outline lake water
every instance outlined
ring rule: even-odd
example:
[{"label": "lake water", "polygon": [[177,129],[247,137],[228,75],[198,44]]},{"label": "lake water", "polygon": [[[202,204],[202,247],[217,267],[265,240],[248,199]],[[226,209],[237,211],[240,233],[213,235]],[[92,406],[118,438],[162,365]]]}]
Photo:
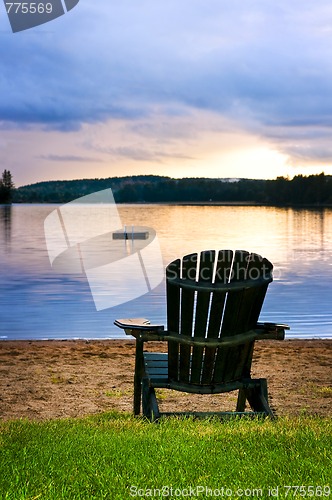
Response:
[{"label": "lake water", "polygon": [[[264,207],[141,205],[119,205],[118,209],[123,225],[147,226],[155,229],[160,243],[164,265],[185,254],[206,249],[239,249],[252,251],[267,257],[274,265],[274,281],[269,287],[260,319],[264,321],[288,323],[291,328],[287,338],[332,338],[332,209],[313,210]],[[165,302],[164,283],[138,299],[97,312],[86,277],[81,273],[62,273],[52,268],[48,257],[44,233],[44,220],[57,206],[46,205],[26,205],[0,206],[0,339],[23,339],[124,338],[124,334],[112,324],[115,319],[130,317],[146,317],[157,323],[165,323]],[[114,277],[120,290],[123,286],[122,269],[120,264]]]}]

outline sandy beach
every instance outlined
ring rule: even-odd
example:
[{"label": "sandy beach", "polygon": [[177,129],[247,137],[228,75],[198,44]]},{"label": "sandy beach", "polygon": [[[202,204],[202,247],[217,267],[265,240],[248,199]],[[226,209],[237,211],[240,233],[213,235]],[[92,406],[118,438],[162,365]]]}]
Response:
[{"label": "sandy beach", "polygon": [[[0,341],[1,376],[0,381],[0,418],[4,420],[24,418],[39,420],[55,418],[78,417],[114,410],[127,412],[132,410],[135,342],[131,339],[126,340],[80,341]],[[332,415],[332,372],[331,368],[332,340],[285,340],[256,342],[252,373],[253,377],[267,377],[271,405],[278,416],[303,414],[327,416]],[[212,396],[199,396],[164,390],[159,393],[162,410],[201,410],[235,410],[236,393]],[[150,350],[161,350],[165,345],[153,342],[146,345]]]}]

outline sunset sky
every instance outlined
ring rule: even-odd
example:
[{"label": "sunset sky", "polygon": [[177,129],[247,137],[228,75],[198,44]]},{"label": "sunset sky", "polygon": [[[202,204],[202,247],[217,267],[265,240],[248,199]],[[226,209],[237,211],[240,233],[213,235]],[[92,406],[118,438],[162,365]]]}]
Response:
[{"label": "sunset sky", "polygon": [[2,1],[0,8],[0,169],[10,169],[17,186],[45,180],[105,177],[142,174],[168,175],[174,177],[229,177],[272,178],[281,175],[320,173],[332,174],[332,0],[147,0],[81,0],[74,9],[55,20],[41,26],[13,34]]}]

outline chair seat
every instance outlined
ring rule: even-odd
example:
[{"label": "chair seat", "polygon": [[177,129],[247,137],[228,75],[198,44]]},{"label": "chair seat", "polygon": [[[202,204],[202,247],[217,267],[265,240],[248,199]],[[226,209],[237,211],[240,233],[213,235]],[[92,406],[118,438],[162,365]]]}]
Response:
[{"label": "chair seat", "polygon": [[155,387],[165,388],[169,386],[168,369],[168,354],[164,353],[144,352],[144,360],[145,374],[149,379],[151,384]]},{"label": "chair seat", "polygon": [[212,384],[202,385],[204,384],[182,383],[169,379],[168,370],[168,353],[143,352],[145,378],[148,379],[148,383],[150,387],[159,388],[166,388],[196,394],[216,394],[228,392],[239,389],[253,389],[260,383],[255,379],[248,378],[246,379],[236,380],[220,384]]}]

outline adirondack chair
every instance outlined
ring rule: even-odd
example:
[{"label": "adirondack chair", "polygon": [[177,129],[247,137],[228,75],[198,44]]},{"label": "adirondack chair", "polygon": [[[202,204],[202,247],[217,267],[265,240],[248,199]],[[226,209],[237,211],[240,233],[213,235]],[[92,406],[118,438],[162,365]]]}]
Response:
[{"label": "adirondack chair", "polygon": [[[143,414],[152,421],[160,418],[160,413],[155,392],[155,388],[167,388],[190,393],[213,394],[238,390],[236,412],[219,412],[220,415],[243,415],[248,414],[275,417],[268,403],[267,379],[251,379],[251,367],[255,340],[267,339],[283,340],[288,326],[269,323],[257,323],[268,286],[272,279],[272,264],[266,259],[256,254],[243,251],[222,250],[218,252],[208,251],[187,255],[170,263],[166,269],[167,315],[167,330],[161,325],[151,325],[148,320],[138,318],[121,320],[116,320],[115,324],[136,338],[136,359],[134,383],[134,414],[140,414],[142,402]],[[152,340],[163,340],[167,342],[167,353],[144,352],[143,343]],[[252,412],[245,411],[246,401],[250,405]]]}]

